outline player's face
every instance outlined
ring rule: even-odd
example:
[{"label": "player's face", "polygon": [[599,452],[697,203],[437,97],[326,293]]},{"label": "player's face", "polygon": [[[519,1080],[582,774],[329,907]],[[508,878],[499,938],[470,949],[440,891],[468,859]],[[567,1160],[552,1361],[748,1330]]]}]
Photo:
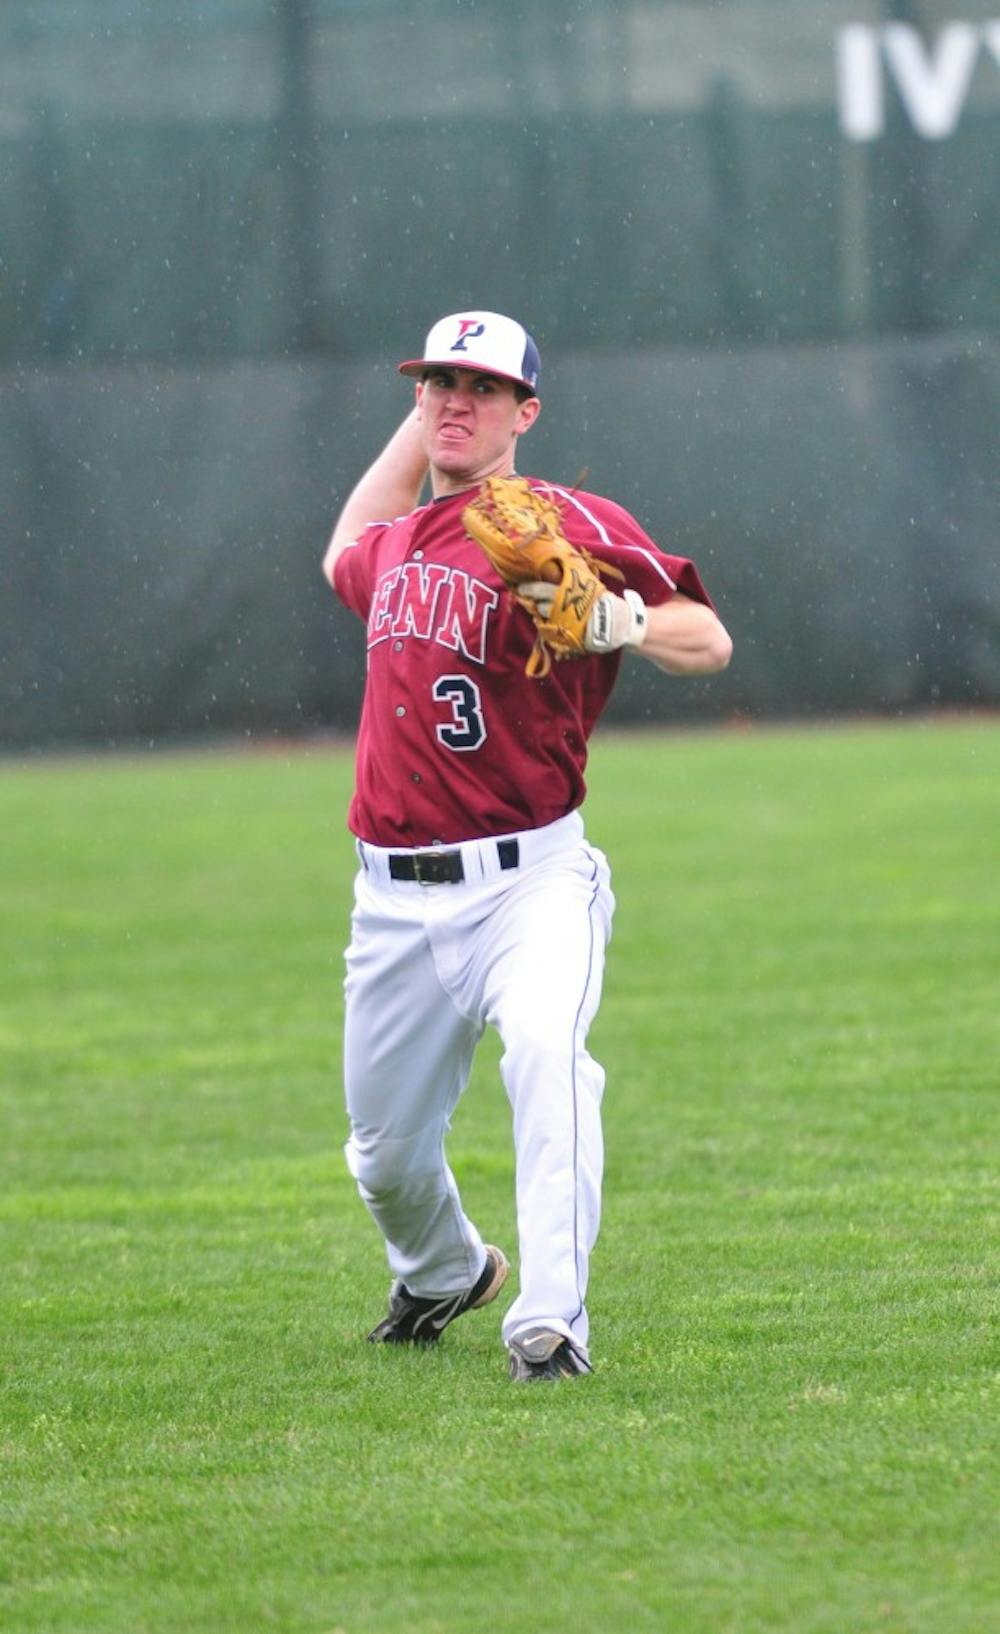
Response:
[{"label": "player's face", "polygon": [[537,398],[518,401],[513,383],[490,374],[459,368],[443,368],[431,371],[416,388],[424,445],[430,466],[435,494],[456,492],[473,485],[489,475],[504,474],[513,469],[517,437],[533,423],[541,407]]}]

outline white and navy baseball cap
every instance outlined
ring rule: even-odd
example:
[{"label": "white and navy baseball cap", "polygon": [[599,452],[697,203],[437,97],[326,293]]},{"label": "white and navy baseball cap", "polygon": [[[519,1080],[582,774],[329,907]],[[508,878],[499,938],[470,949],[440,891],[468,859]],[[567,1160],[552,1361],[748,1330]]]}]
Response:
[{"label": "white and navy baseball cap", "polygon": [[430,367],[458,367],[489,373],[527,387],[533,394],[537,394],[540,372],[540,359],[536,343],[522,325],[510,318],[493,312],[480,311],[454,314],[439,320],[428,333],[422,358],[404,362],[399,365],[399,373],[418,378]]}]

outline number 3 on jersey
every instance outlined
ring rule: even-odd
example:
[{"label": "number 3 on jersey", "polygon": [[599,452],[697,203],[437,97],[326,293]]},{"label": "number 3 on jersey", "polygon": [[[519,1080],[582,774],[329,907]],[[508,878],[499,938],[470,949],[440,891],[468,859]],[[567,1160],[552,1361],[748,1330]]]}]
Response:
[{"label": "number 3 on jersey", "polygon": [[484,741],[487,735],[479,686],[470,678],[463,675],[448,675],[437,678],[432,689],[432,695],[436,701],[450,703],[453,719],[435,727],[438,741],[451,750],[460,752],[477,749]]}]

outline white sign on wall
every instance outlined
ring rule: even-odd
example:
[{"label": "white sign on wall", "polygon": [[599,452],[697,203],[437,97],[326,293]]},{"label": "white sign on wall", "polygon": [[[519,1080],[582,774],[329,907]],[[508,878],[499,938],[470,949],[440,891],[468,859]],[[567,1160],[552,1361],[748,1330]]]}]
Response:
[{"label": "white sign on wall", "polygon": [[852,23],[839,32],[836,42],[838,108],[842,130],[850,139],[861,142],[877,139],[884,131],[886,83],[892,81],[914,130],[926,140],[940,140],[954,133],[968,98],[973,75],[984,56],[1000,69],[1000,19],[980,24],[957,21],[949,23],[929,42],[911,25],[895,22],[876,27]]}]

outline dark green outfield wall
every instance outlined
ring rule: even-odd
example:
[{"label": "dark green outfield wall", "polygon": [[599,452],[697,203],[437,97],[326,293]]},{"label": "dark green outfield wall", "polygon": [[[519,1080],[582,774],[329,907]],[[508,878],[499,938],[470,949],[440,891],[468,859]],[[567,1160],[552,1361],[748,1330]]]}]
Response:
[{"label": "dark green outfield wall", "polygon": [[997,583],[1000,332],[1000,20],[985,6],[734,3],[666,4],[216,0],[158,5],[9,1],[0,12],[0,568],[0,742],[8,747],[352,725],[359,697],[360,634],[323,589],[317,566],[338,502],[407,406],[393,367],[441,312],[479,303],[519,314],[542,343],[544,411],[521,465],[608,492],[634,510],[666,548],[694,554],[738,643],[732,671],[711,683],[664,683],[641,664],[628,665],[613,717],[688,719],[1000,702]]}]

